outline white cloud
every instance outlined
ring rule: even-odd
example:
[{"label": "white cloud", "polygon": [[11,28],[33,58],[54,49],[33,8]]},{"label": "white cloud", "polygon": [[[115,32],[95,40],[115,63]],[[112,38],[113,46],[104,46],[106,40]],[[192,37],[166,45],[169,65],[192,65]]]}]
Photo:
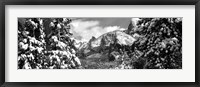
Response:
[{"label": "white cloud", "polygon": [[72,30],[71,30],[75,38],[76,38],[83,41],[87,41],[91,39],[93,35],[95,38],[96,36],[96,38],[105,33],[117,30],[124,30],[124,28],[120,28],[119,26],[110,26],[102,27],[98,24],[100,24],[99,21],[86,21],[79,19],[80,20],[75,20],[71,23],[72,27]]}]

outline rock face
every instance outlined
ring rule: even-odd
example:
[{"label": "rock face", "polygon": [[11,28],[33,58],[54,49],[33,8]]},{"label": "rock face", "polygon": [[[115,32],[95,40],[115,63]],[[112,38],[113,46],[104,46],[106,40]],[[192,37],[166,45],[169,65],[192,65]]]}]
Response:
[{"label": "rock face", "polygon": [[81,57],[85,57],[86,55],[84,54],[88,54],[90,52],[88,43],[87,42],[83,42],[76,40],[75,41],[75,47],[77,51],[77,55]]},{"label": "rock face", "polygon": [[106,33],[97,38],[93,37],[88,41],[88,43],[79,42],[78,44],[79,44],[77,53],[78,53],[79,58],[89,59],[96,58],[94,59],[99,58],[106,58],[110,61],[118,60],[118,59],[122,57],[122,52],[123,54],[122,50],[119,50],[123,47],[120,48],[119,46],[124,46],[131,47],[132,45],[136,40],[135,38],[130,35],[127,34],[123,31],[121,31],[117,30],[119,31],[114,31]]},{"label": "rock face", "polygon": [[130,46],[136,41],[136,39],[122,31],[112,31],[114,32],[110,32],[102,35],[96,39],[94,39],[88,44],[91,46],[89,46],[91,50],[98,52],[101,50],[103,50],[111,46],[112,45],[116,44]]}]

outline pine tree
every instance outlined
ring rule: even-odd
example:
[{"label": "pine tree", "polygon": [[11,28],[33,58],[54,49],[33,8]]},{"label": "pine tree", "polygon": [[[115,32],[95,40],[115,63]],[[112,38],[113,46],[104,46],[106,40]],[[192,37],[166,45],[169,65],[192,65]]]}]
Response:
[{"label": "pine tree", "polygon": [[53,21],[50,24],[51,29],[51,33],[48,35],[50,39],[50,47],[50,51],[48,51],[49,56],[49,60],[51,60],[49,64],[50,68],[60,68],[69,69],[76,68],[80,68],[81,64],[79,59],[76,55],[76,53],[74,43],[74,39],[72,37],[72,33],[69,32],[70,26],[70,24],[71,20],[66,18],[56,18],[51,20]]},{"label": "pine tree", "polygon": [[27,20],[26,18],[24,24],[20,22],[18,22],[18,68],[21,69],[28,69],[43,68],[41,67],[42,62],[41,61],[44,56],[45,45],[46,45],[44,38],[45,37],[45,33],[42,31],[44,30],[43,25],[43,20],[39,18],[28,18]]},{"label": "pine tree", "polygon": [[141,20],[139,20],[137,24],[137,28],[134,32],[134,34],[138,34],[140,37],[133,45],[135,49],[134,52],[137,53],[137,52],[142,53],[137,59],[132,62],[132,65],[136,68],[160,68],[165,69],[182,68],[182,19],[180,18],[141,18]]},{"label": "pine tree", "polygon": [[[74,44],[74,40],[72,37],[73,34],[69,32],[71,19],[65,18],[55,18],[51,19],[43,18],[28,18],[26,19],[22,18],[18,20],[24,20],[22,22],[18,21],[18,69],[71,69],[80,68],[81,64],[79,59],[76,55],[76,52]],[[44,23],[42,22],[51,20],[51,22],[46,22],[50,24],[48,28],[44,28]],[[46,35],[48,33],[44,32],[49,30],[46,29],[50,29],[50,34]]]}]

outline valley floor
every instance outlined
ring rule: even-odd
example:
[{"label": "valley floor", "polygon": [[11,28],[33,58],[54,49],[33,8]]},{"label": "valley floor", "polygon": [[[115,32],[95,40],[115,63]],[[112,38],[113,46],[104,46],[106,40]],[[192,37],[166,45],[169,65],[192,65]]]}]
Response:
[{"label": "valley floor", "polygon": [[103,56],[99,56],[101,55],[97,56],[93,56],[89,58],[88,57],[84,58],[80,58],[81,63],[83,68],[86,69],[113,69],[116,68],[119,64],[120,66],[120,62],[116,61],[109,61],[107,57]]}]

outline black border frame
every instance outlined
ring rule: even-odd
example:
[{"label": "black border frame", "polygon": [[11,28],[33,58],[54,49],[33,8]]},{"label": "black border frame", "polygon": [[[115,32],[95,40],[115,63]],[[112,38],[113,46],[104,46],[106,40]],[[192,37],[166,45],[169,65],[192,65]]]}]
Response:
[{"label": "black border frame", "polygon": [[[168,87],[200,87],[200,60],[200,56],[198,52],[199,52],[200,48],[199,44],[200,40],[199,41],[200,35],[200,0],[0,0],[0,50],[0,86],[3,87],[53,87],[82,87],[80,86],[87,87],[94,87],[92,86],[101,87],[109,87],[113,86],[120,87],[161,87],[159,86]],[[5,6],[8,5],[195,5],[195,55],[195,82],[5,82],[5,32]],[[188,78],[184,78],[182,79],[186,79]]]}]

